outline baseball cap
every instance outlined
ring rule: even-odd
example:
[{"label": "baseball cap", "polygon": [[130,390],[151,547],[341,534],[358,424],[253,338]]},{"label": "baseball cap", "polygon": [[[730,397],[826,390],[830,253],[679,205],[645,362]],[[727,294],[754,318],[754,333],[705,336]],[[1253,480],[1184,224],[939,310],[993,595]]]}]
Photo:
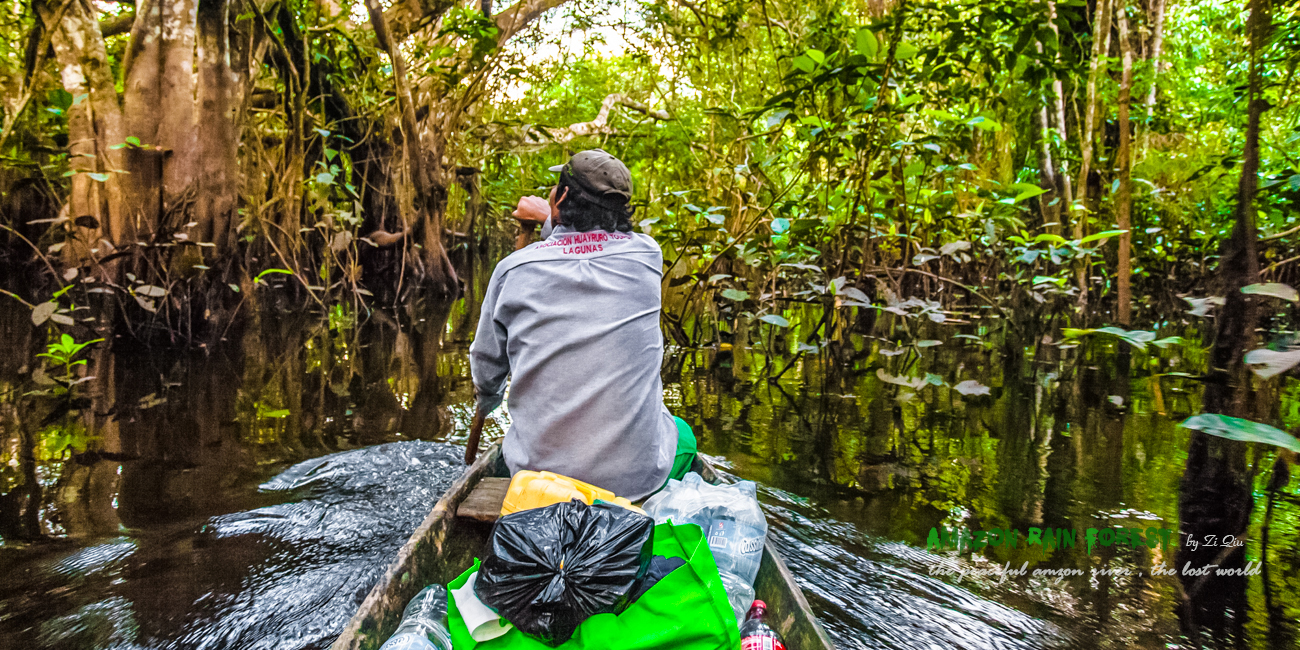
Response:
[{"label": "baseball cap", "polygon": [[582,192],[583,198],[609,209],[619,209],[625,207],[632,198],[632,186],[630,172],[624,163],[602,149],[597,148],[576,153],[567,163],[551,167],[550,171],[568,175]]}]

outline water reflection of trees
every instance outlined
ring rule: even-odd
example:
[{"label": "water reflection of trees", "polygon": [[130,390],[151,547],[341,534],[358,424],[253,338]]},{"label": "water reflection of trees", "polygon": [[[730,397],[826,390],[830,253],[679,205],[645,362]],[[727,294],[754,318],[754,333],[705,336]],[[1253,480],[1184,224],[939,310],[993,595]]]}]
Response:
[{"label": "water reflection of trees", "polygon": [[[417,302],[394,313],[353,314],[341,311],[328,316],[262,310],[214,349],[189,352],[141,351],[115,353],[101,345],[92,352],[85,373],[95,378],[79,386],[87,403],[52,422],[43,422],[58,405],[48,398],[32,394],[32,361],[42,345],[24,311],[0,313],[0,333],[7,342],[7,354],[0,356],[0,427],[6,463],[0,471],[0,534],[5,541],[34,540],[56,536],[87,539],[116,535],[122,527],[140,529],[195,521],[236,508],[246,489],[286,462],[399,438],[446,439],[455,425],[448,404],[468,400],[472,393],[462,359],[464,339],[458,335],[449,348],[445,339],[452,306]],[[81,431],[79,444],[55,455],[47,452],[49,438]]]},{"label": "water reflection of trees", "polygon": [[[940,524],[974,529],[1048,527],[1081,530],[1113,526],[1179,528],[1179,495],[1204,493],[1206,509],[1234,510],[1214,501],[1222,491],[1184,488],[1189,432],[1175,427],[1178,421],[1201,410],[1195,381],[1175,378],[1130,380],[1128,355],[1113,346],[1090,346],[1066,356],[1055,346],[946,340],[942,346],[927,349],[922,357],[879,354],[904,347],[890,341],[886,321],[881,339],[846,337],[845,348],[797,356],[791,352],[807,333],[795,322],[787,339],[752,348],[743,360],[750,370],[736,373],[737,355],[727,349],[681,350],[667,361],[665,378],[681,387],[674,406],[699,429],[704,451],[726,456],[738,473],[813,499],[876,534],[922,546],[929,528]],[[1161,644],[1182,634],[1176,612],[1184,603],[1179,579],[1150,575],[1151,566],[1181,567],[1184,561],[1176,548],[1097,547],[1090,552],[1081,544],[1071,549],[991,549],[984,554],[998,564],[1081,569],[1085,577],[1063,583],[1073,602],[1069,613],[1137,644]],[[1292,589],[1279,574],[1293,575],[1295,553],[1280,549],[1279,536],[1295,541],[1296,502],[1291,501],[1288,524],[1274,524],[1269,558],[1273,572],[1267,591],[1262,579],[1215,577],[1211,592],[1196,606],[1229,608],[1228,620],[1257,621],[1272,639],[1293,634],[1294,623],[1281,621],[1278,595]],[[877,369],[893,376],[936,377],[936,383],[916,390],[880,381]],[[969,378],[991,387],[991,396],[962,396],[949,387]],[[1024,597],[1051,612],[1060,605],[1060,597],[1032,593]],[[1133,575],[1091,575],[1092,569],[1129,567]],[[769,366],[777,372],[794,363],[776,382],[759,370]],[[1243,639],[1240,626],[1219,640]],[[1256,530],[1264,512],[1254,509]]]}]

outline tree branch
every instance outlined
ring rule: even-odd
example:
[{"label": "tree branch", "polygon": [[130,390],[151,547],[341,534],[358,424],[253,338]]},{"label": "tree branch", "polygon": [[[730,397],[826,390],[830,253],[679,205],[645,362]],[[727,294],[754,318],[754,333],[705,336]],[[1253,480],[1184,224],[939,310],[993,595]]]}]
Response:
[{"label": "tree branch", "polygon": [[[389,35],[395,43],[400,43],[416,31],[435,23],[456,3],[451,0],[396,0],[388,10],[384,12],[384,17],[389,29]],[[547,11],[563,4],[569,0],[522,0],[497,14],[494,19],[500,32],[498,39],[498,47],[502,46],[514,36]]]},{"label": "tree branch", "polygon": [[497,26],[500,31],[498,38],[498,47],[502,46],[514,36],[547,11],[560,6],[568,0],[520,0],[519,2],[499,13],[494,18]]},{"label": "tree branch", "polygon": [[99,20],[99,24],[103,37],[106,38],[120,34],[128,33],[131,29],[134,23],[136,15],[134,7],[119,14],[105,17]]},{"label": "tree branch", "polygon": [[672,116],[665,111],[651,109],[646,105],[621,94],[610,94],[603,101],[597,116],[591,121],[572,124],[568,126],[547,131],[551,138],[542,138],[530,132],[525,139],[524,145],[542,146],[552,143],[565,143],[581,137],[593,135],[611,135],[615,132],[609,124],[609,115],[614,106],[619,105],[641,113],[658,120],[672,120]]}]

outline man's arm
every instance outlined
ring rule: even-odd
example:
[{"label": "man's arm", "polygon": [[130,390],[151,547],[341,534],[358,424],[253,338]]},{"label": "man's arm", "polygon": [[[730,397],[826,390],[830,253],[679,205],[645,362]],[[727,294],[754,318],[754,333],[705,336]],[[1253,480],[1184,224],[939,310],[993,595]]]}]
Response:
[{"label": "man's arm", "polygon": [[493,275],[484,298],[477,330],[469,352],[472,379],[477,399],[477,413],[485,416],[501,404],[510,368],[506,349],[507,339],[507,328],[496,320],[497,306],[502,287],[501,276]]},{"label": "man's arm", "polygon": [[539,225],[545,222],[551,215],[551,209],[547,200],[540,197],[530,196],[523,196],[520,200],[516,209],[512,214],[520,222],[521,230],[516,239],[515,246],[516,251],[532,243],[533,235]]}]

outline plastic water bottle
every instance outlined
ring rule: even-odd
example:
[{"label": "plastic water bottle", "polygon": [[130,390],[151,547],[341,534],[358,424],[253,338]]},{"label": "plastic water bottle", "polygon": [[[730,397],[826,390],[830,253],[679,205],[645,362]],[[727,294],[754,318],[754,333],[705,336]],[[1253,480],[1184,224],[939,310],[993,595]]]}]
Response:
[{"label": "plastic water bottle", "polygon": [[744,623],[740,626],[741,644],[742,650],[787,650],[784,642],[780,635],[762,620],[767,608],[766,603],[761,600],[754,600]]},{"label": "plastic water bottle", "polygon": [[[707,541],[721,572],[735,573],[751,585],[759,572],[766,534],[766,522],[755,499],[751,505],[742,501],[722,507],[705,508],[697,519],[706,529]],[[743,494],[744,484],[737,484]],[[745,482],[751,490],[754,483]]]},{"label": "plastic water bottle", "polygon": [[448,593],[442,584],[435,584],[427,587],[420,592],[410,601],[405,609],[400,625],[393,635],[382,645],[380,650],[452,650],[452,642],[446,626]]},{"label": "plastic water bottle", "polygon": [[720,571],[721,581],[738,624],[743,621],[750,604],[754,602],[755,591],[753,587],[738,576],[732,573]]}]

